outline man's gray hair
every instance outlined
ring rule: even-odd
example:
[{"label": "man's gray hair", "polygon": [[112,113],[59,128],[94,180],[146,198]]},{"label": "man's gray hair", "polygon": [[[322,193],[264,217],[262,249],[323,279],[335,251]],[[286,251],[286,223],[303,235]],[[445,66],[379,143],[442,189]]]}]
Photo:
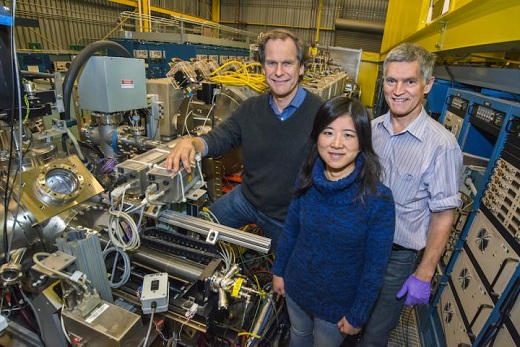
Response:
[{"label": "man's gray hair", "polygon": [[383,67],[384,69],[384,75],[386,76],[387,65],[391,62],[413,62],[417,61],[419,63],[421,75],[426,83],[429,81],[432,76],[436,58],[435,54],[428,51],[423,47],[415,43],[406,42],[394,47],[387,55],[384,61]]}]

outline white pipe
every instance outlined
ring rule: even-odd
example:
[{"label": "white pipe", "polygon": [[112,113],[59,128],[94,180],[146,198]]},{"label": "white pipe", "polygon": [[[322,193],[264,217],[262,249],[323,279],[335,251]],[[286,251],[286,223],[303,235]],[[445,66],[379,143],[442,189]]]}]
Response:
[{"label": "white pipe", "polygon": [[71,140],[73,144],[78,156],[82,162],[85,162],[85,158],[82,152],[78,142],[74,135],[72,133],[69,128],[65,128],[67,129],[67,134]]},{"label": "white pipe", "polygon": [[367,22],[358,20],[354,20],[342,18],[336,18],[335,25],[335,29],[340,29],[358,32],[361,32],[377,34],[383,34],[384,30],[384,23],[376,22]]}]

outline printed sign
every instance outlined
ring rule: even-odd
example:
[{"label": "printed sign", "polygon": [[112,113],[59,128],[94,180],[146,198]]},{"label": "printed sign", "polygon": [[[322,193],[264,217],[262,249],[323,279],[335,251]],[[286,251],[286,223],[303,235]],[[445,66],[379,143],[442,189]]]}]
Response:
[{"label": "printed sign", "polygon": [[132,80],[121,80],[121,86],[123,89],[127,89],[128,88],[133,89],[134,87],[134,81]]}]

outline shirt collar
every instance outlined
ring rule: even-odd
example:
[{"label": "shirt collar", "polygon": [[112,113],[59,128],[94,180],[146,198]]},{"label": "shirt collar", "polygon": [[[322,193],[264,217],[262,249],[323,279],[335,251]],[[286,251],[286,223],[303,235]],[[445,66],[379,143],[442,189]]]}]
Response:
[{"label": "shirt collar", "polygon": [[290,106],[297,108],[302,104],[305,98],[306,94],[306,92],[303,87],[299,86],[298,87],[297,92],[296,94],[289,105]]},{"label": "shirt collar", "polygon": [[[299,85],[298,85],[296,94],[295,95],[289,104],[285,108],[282,112],[290,108],[298,108],[302,104],[305,99],[306,93],[307,93],[305,89]],[[269,98],[269,103],[275,114],[280,115],[281,115],[276,106],[274,103],[272,93]]]},{"label": "shirt collar", "polygon": [[[400,133],[404,133],[406,132],[420,140],[422,140],[425,132],[427,122],[427,118],[429,116],[423,107],[418,117],[403,131]],[[391,117],[389,111],[385,116],[385,117],[382,123],[385,128],[390,134],[394,135],[393,128],[391,122]]]}]

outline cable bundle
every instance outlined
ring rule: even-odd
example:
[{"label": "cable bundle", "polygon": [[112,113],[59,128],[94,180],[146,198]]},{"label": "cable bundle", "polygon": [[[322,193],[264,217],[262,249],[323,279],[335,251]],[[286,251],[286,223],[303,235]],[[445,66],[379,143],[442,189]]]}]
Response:
[{"label": "cable bundle", "polygon": [[[243,86],[247,86],[256,91],[262,93],[269,89],[269,88],[265,81],[265,76],[261,73],[253,73],[249,70],[256,67],[261,67],[260,63],[256,62],[245,64],[236,60],[230,60],[211,73],[210,81],[224,85]],[[231,67],[236,67],[235,71],[229,68]]]}]

